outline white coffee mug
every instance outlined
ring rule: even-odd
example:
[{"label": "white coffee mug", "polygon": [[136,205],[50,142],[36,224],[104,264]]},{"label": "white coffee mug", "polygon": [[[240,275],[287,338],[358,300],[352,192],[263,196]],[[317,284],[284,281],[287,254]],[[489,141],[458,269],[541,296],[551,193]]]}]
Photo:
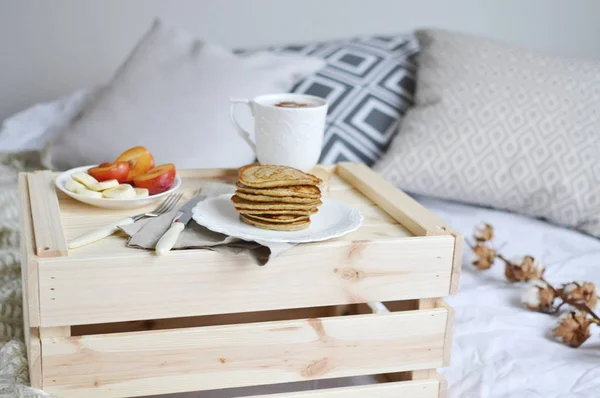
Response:
[{"label": "white coffee mug", "polygon": [[[321,154],[327,109],[327,102],[323,99],[315,96],[298,94],[273,94],[260,96],[251,100],[243,99],[230,99],[231,104],[230,113],[231,120],[241,138],[245,140],[254,151],[258,160],[262,164],[268,164],[290,166],[307,172],[316,165]],[[235,117],[235,106],[239,103],[248,105],[255,121],[255,143],[251,138],[249,133],[241,127]]]}]

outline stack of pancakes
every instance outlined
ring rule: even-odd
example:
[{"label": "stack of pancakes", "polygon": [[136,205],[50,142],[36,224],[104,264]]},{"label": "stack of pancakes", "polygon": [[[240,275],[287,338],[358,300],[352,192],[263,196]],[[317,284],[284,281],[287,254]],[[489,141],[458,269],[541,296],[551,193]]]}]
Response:
[{"label": "stack of pancakes", "polygon": [[318,186],[322,182],[319,178],[296,169],[284,166],[264,165],[253,164],[240,169],[236,193],[231,199],[243,222],[259,228],[283,231],[294,231],[306,228],[310,225],[310,215],[318,211],[317,207],[321,205],[321,192]]}]

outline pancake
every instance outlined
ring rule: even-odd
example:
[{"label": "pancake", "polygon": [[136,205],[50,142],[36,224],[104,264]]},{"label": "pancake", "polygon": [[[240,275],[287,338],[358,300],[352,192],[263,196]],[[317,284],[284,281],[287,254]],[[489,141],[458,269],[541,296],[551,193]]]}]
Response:
[{"label": "pancake", "polygon": [[252,226],[260,228],[269,230],[284,231],[294,231],[301,230],[307,228],[310,224],[310,220],[308,217],[304,220],[292,222],[293,223],[278,224],[274,224],[252,219],[242,214],[240,217],[241,221]]},{"label": "pancake", "polygon": [[309,216],[279,215],[272,214],[250,215],[246,214],[245,217],[249,219],[254,220],[270,223],[289,223],[306,220],[310,220]]},{"label": "pancake", "polygon": [[261,195],[250,194],[242,192],[238,190],[235,195],[242,199],[254,202],[266,202],[289,203],[315,203],[319,198],[316,199],[312,198],[288,197],[277,197]]},{"label": "pancake", "polygon": [[236,209],[242,209],[263,210],[264,213],[270,213],[270,210],[310,210],[322,204],[321,200],[317,200],[309,203],[291,203],[269,202],[257,202],[246,200],[234,195],[231,199]]},{"label": "pancake", "polygon": [[253,188],[262,188],[283,187],[301,185],[318,185],[322,183],[320,179],[312,175],[290,167],[285,166],[267,165],[253,164],[241,168],[239,171],[239,182],[246,186]]},{"label": "pancake", "polygon": [[278,215],[301,216],[309,216],[318,212],[318,208],[314,208],[309,210],[270,210],[268,211],[264,210],[260,210],[246,209],[236,208],[236,211],[241,214],[250,215],[262,216],[269,215]]},{"label": "pancake", "polygon": [[276,188],[252,188],[239,183],[236,184],[238,192],[241,192],[251,194],[278,197],[291,197],[308,198],[319,199],[321,196],[321,191],[317,186],[311,185],[300,185]]}]

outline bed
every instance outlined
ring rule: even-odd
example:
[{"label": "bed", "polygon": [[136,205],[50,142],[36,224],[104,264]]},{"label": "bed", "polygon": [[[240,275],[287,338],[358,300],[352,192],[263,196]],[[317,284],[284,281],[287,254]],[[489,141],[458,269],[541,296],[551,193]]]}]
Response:
[{"label": "bed", "polygon": [[[597,397],[600,391],[600,338],[598,328],[594,330],[591,338],[577,350],[554,341],[550,332],[557,322],[555,317],[527,310],[520,304],[524,286],[509,284],[503,275],[504,267],[498,263],[489,271],[477,271],[464,259],[459,294],[448,298],[449,303],[456,309],[456,324],[451,368],[441,369],[449,384],[449,397],[542,397],[547,398],[570,397]],[[577,280],[587,280],[600,284],[600,243],[598,239],[540,221],[505,212],[480,208],[423,197],[416,197],[420,202],[467,236],[471,233],[474,225],[481,221],[489,222],[495,227],[497,235],[496,241],[504,255],[520,255],[528,253],[540,259],[547,266],[546,279],[555,284]]]},{"label": "bed", "polygon": [[[490,271],[477,271],[470,264],[468,251],[464,254],[462,278],[458,295],[450,297],[448,301],[457,310],[452,365],[440,371],[448,381],[450,398],[500,397],[597,397],[600,390],[600,334],[597,327],[592,336],[580,349],[572,349],[553,340],[550,333],[556,322],[556,317],[526,310],[520,300],[524,286],[506,283],[502,265],[498,263]],[[21,317],[16,179],[16,172],[42,167],[43,161],[38,152],[57,129],[72,118],[94,92],[85,90],[53,102],[38,105],[6,120],[0,132],[0,144],[13,142],[12,153],[4,153],[0,159],[0,275],[2,282],[0,295],[0,391],[15,396],[30,394],[44,396],[42,392],[32,391],[27,387],[25,350],[21,341]],[[475,225],[482,221],[492,224],[496,231],[495,243],[504,255],[532,254],[547,266],[546,277],[552,284],[586,279],[600,285],[600,241],[595,238],[541,221],[501,211],[472,206],[417,195],[416,199],[469,238]],[[186,393],[185,397],[221,397],[227,394]],[[335,382],[321,381],[325,385],[336,386]]]}]

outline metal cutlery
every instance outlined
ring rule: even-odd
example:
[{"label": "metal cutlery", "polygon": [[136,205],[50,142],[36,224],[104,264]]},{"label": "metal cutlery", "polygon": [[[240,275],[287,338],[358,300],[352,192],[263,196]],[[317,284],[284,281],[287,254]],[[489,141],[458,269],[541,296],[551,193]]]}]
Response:
[{"label": "metal cutlery", "polygon": [[132,224],[140,219],[148,217],[156,217],[173,209],[183,195],[182,193],[172,193],[159,205],[151,212],[144,213],[123,219],[95,230],[91,231],[81,235],[69,242],[68,249],[74,249],[103,239],[113,234],[118,231],[120,227]]},{"label": "metal cutlery", "polygon": [[201,189],[194,192],[193,197],[189,200],[179,209],[178,213],[174,218],[169,229],[165,233],[156,244],[155,249],[157,255],[165,255],[173,248],[182,232],[192,217],[192,211],[196,204],[206,198],[206,196],[200,196]]}]

